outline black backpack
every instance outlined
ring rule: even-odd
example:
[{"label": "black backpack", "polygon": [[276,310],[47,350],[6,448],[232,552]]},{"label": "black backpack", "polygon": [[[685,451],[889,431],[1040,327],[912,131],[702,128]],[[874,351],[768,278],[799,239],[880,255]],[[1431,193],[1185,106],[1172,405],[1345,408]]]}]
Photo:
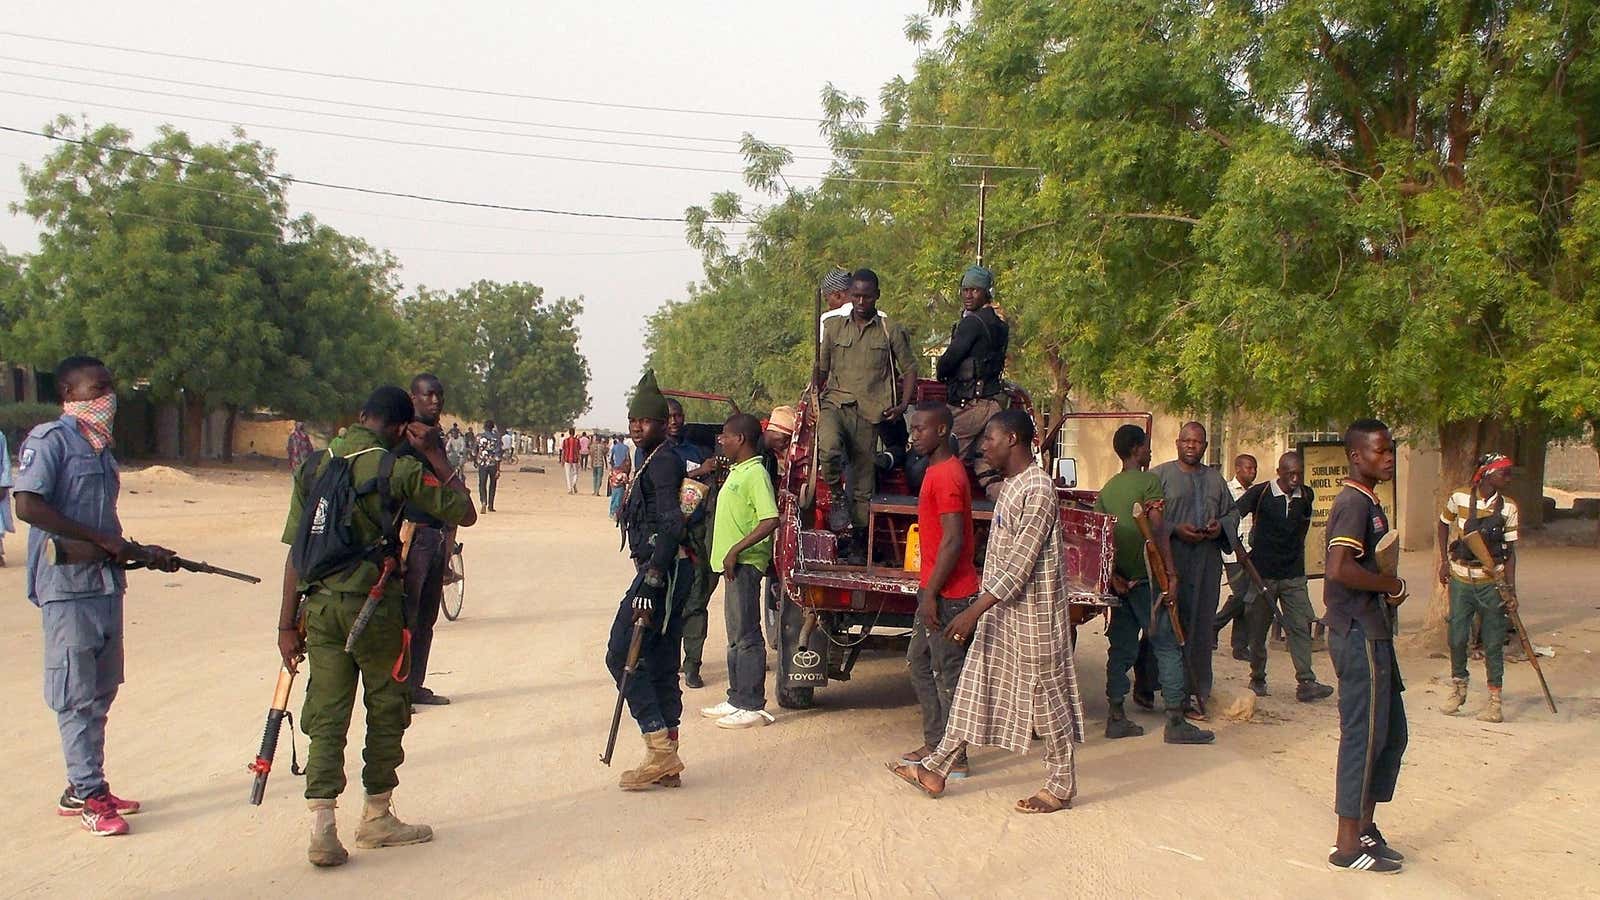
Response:
[{"label": "black backpack", "polygon": [[[351,458],[337,456],[325,450],[326,462],[319,469],[316,464],[319,457],[314,455],[303,464],[297,478],[305,498],[302,515],[291,550],[291,559],[302,581],[312,583],[347,571],[365,560],[380,564],[383,557],[399,553],[398,523],[400,511],[390,494],[390,480],[396,456],[390,452],[383,452],[377,476],[359,486],[355,486]],[[384,532],[377,542],[366,546],[358,541],[353,524],[358,498],[372,493],[379,494],[382,507],[379,524]]]}]

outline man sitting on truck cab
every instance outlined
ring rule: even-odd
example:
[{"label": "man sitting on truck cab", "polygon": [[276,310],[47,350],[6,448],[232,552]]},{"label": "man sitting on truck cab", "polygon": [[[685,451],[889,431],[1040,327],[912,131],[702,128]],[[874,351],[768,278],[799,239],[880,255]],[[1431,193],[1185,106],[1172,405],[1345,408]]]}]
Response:
[{"label": "man sitting on truck cab", "polygon": [[963,315],[953,327],[950,343],[937,362],[936,375],[948,388],[947,398],[954,418],[953,433],[957,443],[957,454],[965,465],[973,468],[979,483],[992,500],[998,495],[1002,478],[983,464],[978,452],[978,440],[986,424],[1002,407],[1000,400],[1003,394],[1002,374],[1009,341],[1009,326],[997,313],[992,304],[994,273],[981,265],[972,265],[963,274],[960,286]]}]

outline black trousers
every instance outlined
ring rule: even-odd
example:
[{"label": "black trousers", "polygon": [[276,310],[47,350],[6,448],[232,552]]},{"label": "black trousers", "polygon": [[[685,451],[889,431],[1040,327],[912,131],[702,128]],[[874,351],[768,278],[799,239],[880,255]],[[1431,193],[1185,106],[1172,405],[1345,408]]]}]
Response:
[{"label": "black trousers", "polygon": [[480,505],[489,509],[493,508],[499,473],[499,465],[480,467],[478,474],[479,478],[479,485],[478,492]]},{"label": "black trousers", "polygon": [[[684,608],[694,576],[690,560],[682,557],[668,574],[669,591],[664,610],[657,608],[644,632],[637,666],[624,692],[630,712],[644,734],[679,727],[683,707],[679,671]],[[633,611],[630,598],[625,594],[621,601],[609,635],[605,662],[616,683],[621,684],[632,635]],[[642,567],[635,577],[636,581],[644,576]]]},{"label": "black trousers", "polygon": [[1336,814],[1341,817],[1360,819],[1366,801],[1387,802],[1392,800],[1409,734],[1401,695],[1404,689],[1391,639],[1370,640],[1359,622],[1353,622],[1343,636],[1329,629],[1328,645],[1338,682],[1340,737],[1336,770]]},{"label": "black trousers", "polygon": [[435,528],[419,525],[415,531],[407,558],[404,580],[405,594],[405,619],[412,631],[411,646],[411,667],[407,683],[412,697],[423,686],[442,599],[443,578],[449,554],[447,549],[445,532]]}]

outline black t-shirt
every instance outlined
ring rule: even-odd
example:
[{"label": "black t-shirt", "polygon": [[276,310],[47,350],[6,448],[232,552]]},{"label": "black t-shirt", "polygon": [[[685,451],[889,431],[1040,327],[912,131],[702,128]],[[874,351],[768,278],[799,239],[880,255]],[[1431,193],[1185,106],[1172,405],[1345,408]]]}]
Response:
[{"label": "black t-shirt", "polygon": [[[1375,495],[1362,486],[1347,480],[1333,504],[1326,527],[1327,549],[1343,545],[1354,553],[1360,567],[1377,574],[1378,568],[1374,553],[1377,543],[1391,529],[1388,517]],[[1329,577],[1325,579],[1324,596],[1326,611],[1324,621],[1330,630],[1341,635],[1347,633],[1352,622],[1360,621],[1368,639],[1391,639],[1387,603],[1380,593],[1354,590]]]},{"label": "black t-shirt", "polygon": [[1301,485],[1298,496],[1289,496],[1276,490],[1276,481],[1270,480],[1252,486],[1240,498],[1236,505],[1240,517],[1253,516],[1253,522],[1250,538],[1250,557],[1263,578],[1276,580],[1303,577],[1305,573],[1305,537],[1309,528],[1315,496],[1311,488]]}]

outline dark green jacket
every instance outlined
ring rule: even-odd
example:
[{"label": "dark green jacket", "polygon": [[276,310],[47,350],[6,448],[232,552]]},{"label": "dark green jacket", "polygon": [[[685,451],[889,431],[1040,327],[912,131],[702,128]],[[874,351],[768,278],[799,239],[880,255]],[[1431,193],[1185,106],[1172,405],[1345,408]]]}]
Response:
[{"label": "dark green jacket", "polygon": [[[459,524],[468,512],[470,502],[467,496],[440,484],[421,461],[413,457],[402,457],[395,460],[390,481],[390,495],[397,507],[409,503],[423,512],[449,524]],[[376,476],[386,448],[372,430],[360,425],[352,425],[330,444],[329,452],[351,459],[354,483],[358,486]],[[325,452],[311,456],[295,476],[289,511],[282,538],[285,544],[293,545],[307,501],[306,493],[314,482],[316,474],[329,458]],[[313,585],[301,582],[301,591],[316,587],[332,592],[366,594],[379,576],[379,568],[375,563],[364,561],[348,571],[328,577]],[[353,523],[357,539],[364,545],[376,542],[383,536],[381,499],[375,492],[359,497]],[[402,597],[403,578],[391,577],[384,596]]]}]

